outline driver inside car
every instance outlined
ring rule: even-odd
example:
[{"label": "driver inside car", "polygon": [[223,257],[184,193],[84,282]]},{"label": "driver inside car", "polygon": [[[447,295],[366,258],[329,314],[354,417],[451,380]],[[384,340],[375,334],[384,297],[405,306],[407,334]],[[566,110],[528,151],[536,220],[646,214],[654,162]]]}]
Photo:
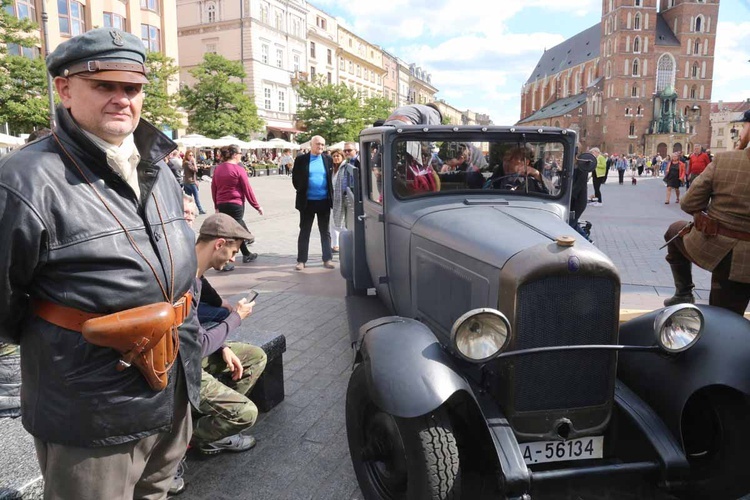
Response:
[{"label": "driver inside car", "polygon": [[516,146],[507,151],[503,159],[503,166],[506,175],[495,180],[492,184],[492,189],[498,189],[514,191],[544,193],[548,192],[544,185],[540,171],[531,166],[533,156],[533,152],[530,148],[523,146]]}]

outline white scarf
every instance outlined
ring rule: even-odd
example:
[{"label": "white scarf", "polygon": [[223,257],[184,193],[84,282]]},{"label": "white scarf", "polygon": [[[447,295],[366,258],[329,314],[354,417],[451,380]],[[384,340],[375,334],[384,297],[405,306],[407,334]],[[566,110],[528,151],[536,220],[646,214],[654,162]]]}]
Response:
[{"label": "white scarf", "polygon": [[114,145],[84,130],[87,137],[106,153],[108,165],[113,169],[129,184],[140,201],[140,189],[138,181],[137,166],[141,157],[134,142],[134,137],[132,133],[125,138],[120,146]]}]

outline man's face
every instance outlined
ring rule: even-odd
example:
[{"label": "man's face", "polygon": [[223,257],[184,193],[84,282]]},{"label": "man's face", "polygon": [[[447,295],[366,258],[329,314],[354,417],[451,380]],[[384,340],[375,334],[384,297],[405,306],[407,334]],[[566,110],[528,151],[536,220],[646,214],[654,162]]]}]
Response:
[{"label": "man's face", "polygon": [[65,78],[57,77],[54,82],[63,104],[69,111],[81,128],[112,144],[120,145],[124,139],[134,131],[139,122],[144,96],[142,89],[143,85],[139,83],[113,82],[73,77]]},{"label": "man's face", "polygon": [[353,144],[349,143],[347,143],[344,148],[343,151],[346,156],[351,159],[355,158],[357,156],[357,152]]},{"label": "man's face", "polygon": [[316,137],[311,142],[311,154],[316,155],[321,155],[325,147],[325,142],[322,138]]},{"label": "man's face", "polygon": [[214,243],[214,250],[211,261],[211,267],[219,272],[238,252],[242,243],[241,240],[218,238]]},{"label": "man's face", "polygon": [[192,228],[198,212],[196,204],[192,201],[183,200],[183,211],[184,217],[190,227]]}]

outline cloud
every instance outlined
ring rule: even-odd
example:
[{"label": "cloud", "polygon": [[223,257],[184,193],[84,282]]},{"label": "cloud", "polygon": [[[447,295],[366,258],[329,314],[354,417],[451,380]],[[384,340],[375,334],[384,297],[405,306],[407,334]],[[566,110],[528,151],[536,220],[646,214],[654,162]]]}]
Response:
[{"label": "cloud", "polygon": [[718,22],[714,66],[714,82],[711,100],[738,101],[750,98],[750,22]]}]

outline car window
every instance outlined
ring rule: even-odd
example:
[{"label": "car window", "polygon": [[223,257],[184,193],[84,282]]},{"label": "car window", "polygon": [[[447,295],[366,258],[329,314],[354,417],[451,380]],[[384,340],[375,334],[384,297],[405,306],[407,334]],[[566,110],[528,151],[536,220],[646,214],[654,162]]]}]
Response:
[{"label": "car window", "polygon": [[392,179],[394,191],[399,198],[406,198],[447,193],[460,190],[509,193],[548,197],[557,197],[562,194],[564,145],[558,142],[478,141],[419,141],[399,140],[394,143],[394,157]]},{"label": "car window", "polygon": [[378,204],[382,204],[383,196],[382,161],[382,149],[380,141],[372,141],[363,143],[361,158],[364,168],[367,173],[368,185],[368,196],[370,200]]}]

